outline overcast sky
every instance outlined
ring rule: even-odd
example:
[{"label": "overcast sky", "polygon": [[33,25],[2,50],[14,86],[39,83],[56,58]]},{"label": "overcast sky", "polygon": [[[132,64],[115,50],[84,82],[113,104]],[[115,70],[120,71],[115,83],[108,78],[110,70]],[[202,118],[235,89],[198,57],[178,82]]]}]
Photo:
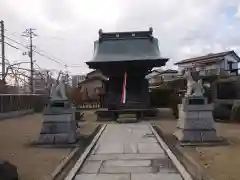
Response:
[{"label": "overcast sky", "polygon": [[[159,39],[159,45],[162,56],[171,58],[166,67],[171,68],[175,62],[184,58],[200,55],[207,53],[227,50],[232,49],[240,54],[240,0],[150,0],[146,1],[134,0],[0,0],[0,18],[5,21],[6,35],[26,45],[28,44],[28,40],[20,35],[27,28],[35,28],[38,36],[34,38],[34,44],[38,50],[49,56],[64,62],[69,65],[78,65],[81,67],[67,67],[71,74],[82,74],[90,71],[84,62],[91,60],[93,52],[93,41],[98,38],[98,31],[100,28],[104,31],[119,31],[148,30],[149,27],[153,27],[154,35]],[[8,47],[6,49],[6,58],[12,62],[22,60],[28,60],[27,56],[22,56],[23,48],[14,42],[8,41],[8,42],[22,49],[18,50]],[[58,69],[65,70],[64,66],[53,62],[45,58],[35,54],[34,59],[41,68]]]}]

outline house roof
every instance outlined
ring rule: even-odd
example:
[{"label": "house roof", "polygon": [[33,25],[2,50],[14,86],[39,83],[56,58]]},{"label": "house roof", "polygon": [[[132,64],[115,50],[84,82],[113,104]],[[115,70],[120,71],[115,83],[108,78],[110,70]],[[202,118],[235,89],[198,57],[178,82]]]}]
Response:
[{"label": "house roof", "polygon": [[167,69],[168,70],[161,71],[160,74],[164,74],[173,73],[178,73],[178,71],[177,70]]},{"label": "house roof", "polygon": [[238,55],[233,51],[225,51],[227,52],[213,53],[207,55],[191,58],[182,60],[174,64],[176,65],[188,63],[194,62],[201,63],[214,62],[222,60],[222,58],[229,54],[233,56],[237,59],[238,62],[240,62],[240,59]]},{"label": "house roof", "polygon": [[88,76],[98,72],[102,72],[98,69],[96,69],[88,73],[87,74],[86,76]]},{"label": "house roof", "polygon": [[151,72],[156,72],[157,74],[153,76],[165,74],[178,73],[178,72],[179,71],[170,69],[164,70],[160,70],[156,69],[158,70],[154,70]]},{"label": "house roof", "polygon": [[151,72],[155,72],[158,74],[155,74],[147,78],[153,78],[157,76],[165,74],[178,73],[178,71],[176,70],[169,69],[165,70],[154,70]]},{"label": "house roof", "polygon": [[82,85],[86,83],[94,81],[99,81],[97,80],[101,81],[105,81],[108,80],[100,76],[95,76],[88,79],[84,79],[86,80],[79,82],[79,85]]}]

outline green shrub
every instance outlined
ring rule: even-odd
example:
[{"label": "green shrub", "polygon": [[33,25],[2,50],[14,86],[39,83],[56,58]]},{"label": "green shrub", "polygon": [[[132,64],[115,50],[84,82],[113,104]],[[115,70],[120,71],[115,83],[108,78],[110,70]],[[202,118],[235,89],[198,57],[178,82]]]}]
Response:
[{"label": "green shrub", "polygon": [[153,89],[150,93],[150,103],[152,107],[170,107],[170,103],[171,95],[173,91],[174,90],[166,89]]}]

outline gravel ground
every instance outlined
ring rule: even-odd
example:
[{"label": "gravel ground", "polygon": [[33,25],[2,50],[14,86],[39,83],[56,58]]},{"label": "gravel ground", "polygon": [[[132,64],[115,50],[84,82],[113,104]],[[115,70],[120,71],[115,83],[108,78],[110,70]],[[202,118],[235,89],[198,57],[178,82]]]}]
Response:
[{"label": "gravel ground", "polygon": [[13,164],[17,166],[20,177],[21,180],[41,180],[47,175],[54,171],[55,167],[60,163],[62,159],[70,153],[71,149],[69,148],[62,149],[52,148],[42,148],[29,146],[29,144],[37,139],[40,131],[42,119],[42,114],[35,114],[33,115],[29,115],[14,119],[0,120],[0,158],[8,160]]},{"label": "gravel ground", "polygon": [[[42,120],[42,114],[34,114],[12,119],[0,120],[0,159],[4,159],[8,160],[17,167],[20,176],[20,180],[42,180],[54,171],[54,170],[65,157],[71,152],[72,148],[43,148],[30,145],[33,142],[37,140],[41,128]],[[79,131],[82,136],[88,136],[94,131],[97,126],[97,123],[91,123],[85,122],[82,125],[81,123]]]}]

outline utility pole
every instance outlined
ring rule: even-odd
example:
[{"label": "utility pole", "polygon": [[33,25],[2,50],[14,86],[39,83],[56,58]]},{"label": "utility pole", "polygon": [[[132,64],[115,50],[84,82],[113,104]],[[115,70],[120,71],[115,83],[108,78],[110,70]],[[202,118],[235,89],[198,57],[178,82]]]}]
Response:
[{"label": "utility pole", "polygon": [[4,37],[5,39],[4,32],[5,30],[4,25],[4,21],[0,21],[1,27],[1,45],[2,59],[2,80],[4,80],[5,74],[5,42]]},{"label": "utility pole", "polygon": [[30,45],[28,55],[30,59],[31,72],[30,77],[30,83],[31,93],[34,93],[33,81],[34,77],[33,76],[34,72],[33,57],[33,37],[36,36],[38,36],[34,33],[34,29],[35,30],[37,29],[28,28],[30,29],[26,29],[23,33],[23,36],[28,37],[29,37],[30,43]]}]

